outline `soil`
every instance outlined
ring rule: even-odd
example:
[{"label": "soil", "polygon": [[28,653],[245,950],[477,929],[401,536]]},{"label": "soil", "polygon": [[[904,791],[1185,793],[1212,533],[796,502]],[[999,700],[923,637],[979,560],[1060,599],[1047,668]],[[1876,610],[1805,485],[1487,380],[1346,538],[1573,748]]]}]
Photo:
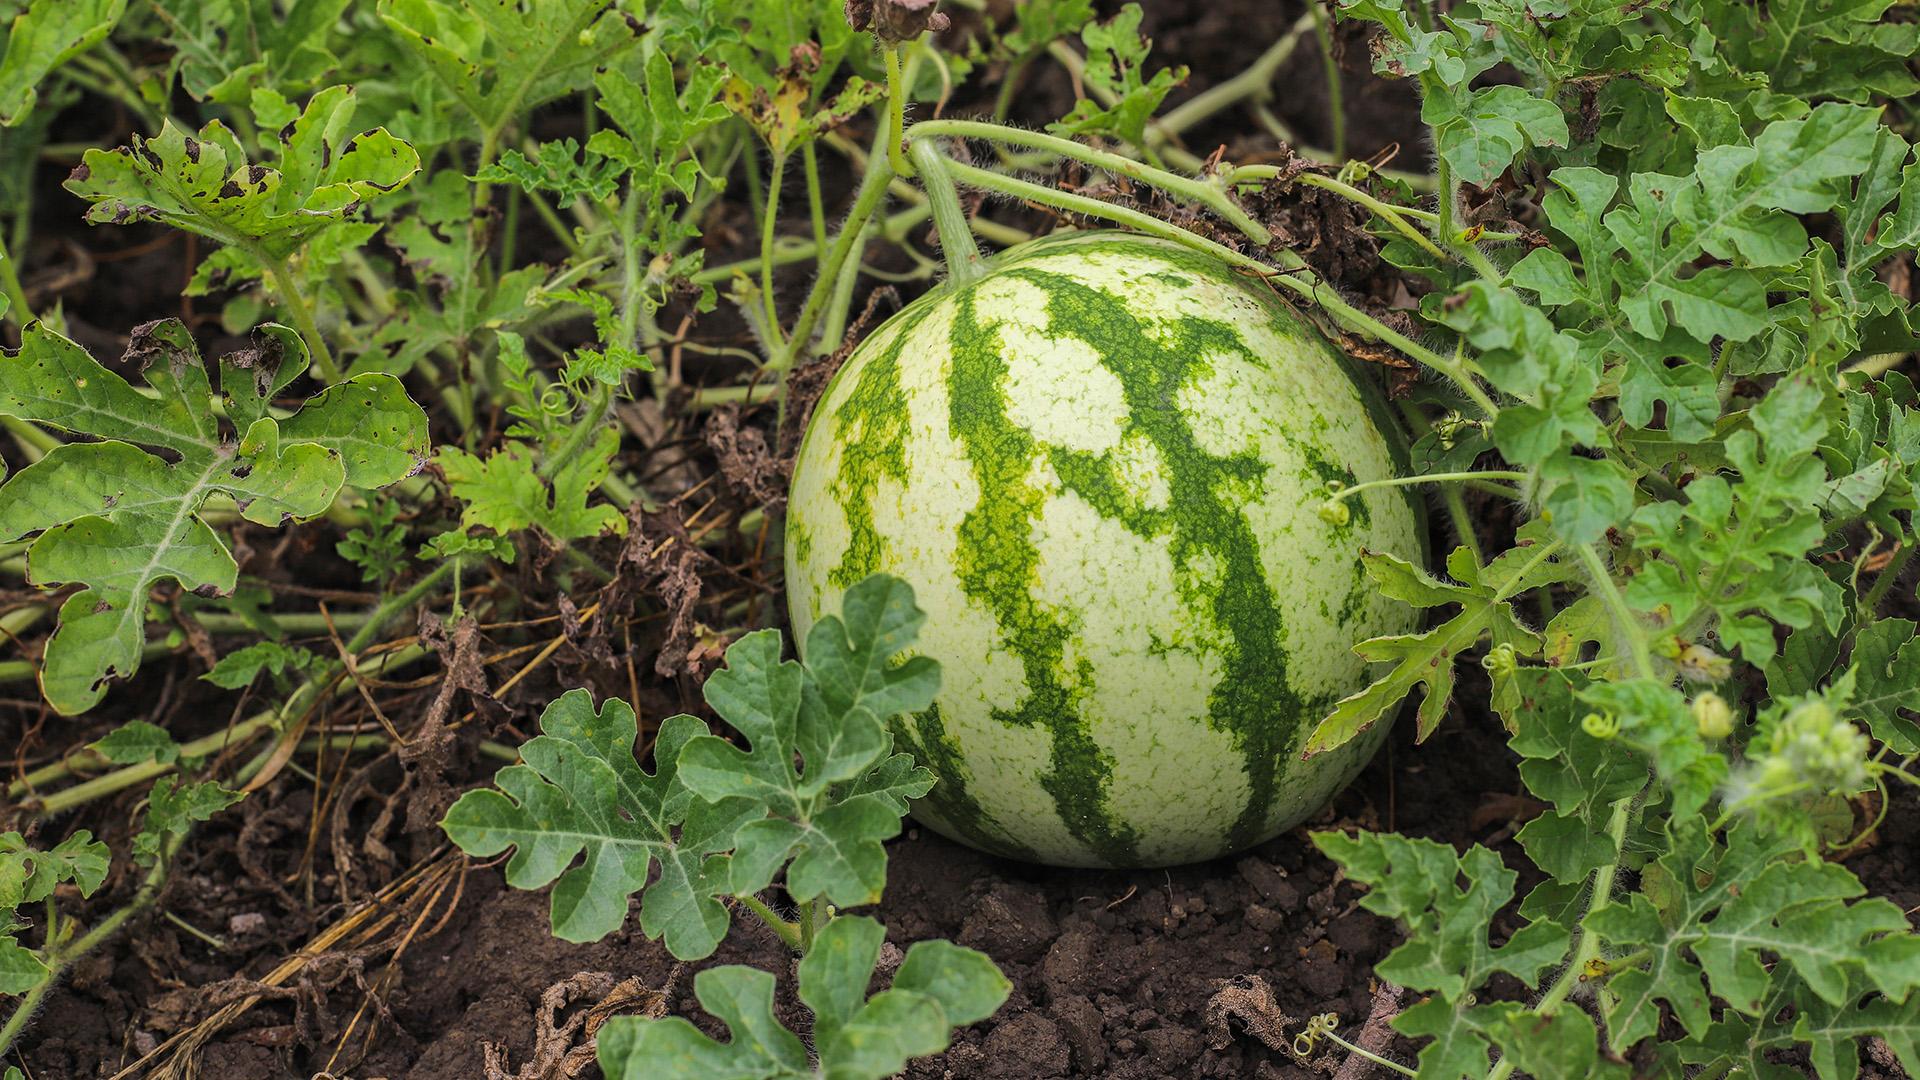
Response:
[{"label": "soil", "polygon": [[[498,865],[462,862],[431,823],[457,792],[487,782],[499,764],[477,752],[480,739],[522,740],[542,703],[571,685],[637,698],[643,719],[697,707],[703,644],[668,676],[654,670],[670,620],[638,616],[619,634],[570,629],[549,663],[449,735],[426,760],[381,755],[329,760],[310,777],[288,770],[200,831],[180,859],[157,910],[80,963],[48,1002],[23,1047],[33,1080],[109,1077],[162,1049],[131,1075],[243,1080],[321,1076],[371,1080],[549,1080],[568,1075],[584,1012],[611,993],[707,1024],[691,995],[693,973],[629,926],[595,945],[568,945],[547,934],[547,895],[505,888]],[[1306,1017],[1332,1012],[1349,1038],[1413,1002],[1370,976],[1401,936],[1391,923],[1358,908],[1359,895],[1297,830],[1233,858],[1165,871],[1056,871],[980,855],[912,824],[892,847],[887,896],[876,912],[896,946],[942,937],[989,952],[1015,984],[1004,1009],[907,1073],[925,1080],[1273,1078],[1388,1075],[1320,1049],[1302,1060],[1290,1048]],[[1368,769],[1309,828],[1396,829],[1460,846],[1484,842],[1523,865],[1511,835],[1539,806],[1523,796],[1497,720],[1477,707],[1487,696],[1469,667],[1453,714],[1423,747],[1404,725]],[[181,313],[218,343],[209,310],[182,303],[177,292],[202,250],[180,235],[149,228],[88,232],[53,167],[43,170],[29,278],[74,271],[58,294],[81,342],[116,356],[132,321]],[[185,649],[175,662],[151,662],[97,715],[65,723],[26,700],[0,702],[0,740],[38,765],[138,714],[191,738],[259,708],[196,681],[201,662]],[[1269,0],[1169,0],[1146,5],[1157,58],[1193,69],[1183,97],[1246,67],[1301,11]],[[751,537],[708,561],[652,568],[640,591],[655,607],[740,626],[728,606],[747,601],[746,623],[779,623],[778,582],[763,577]],[[244,571],[306,604],[362,605],[371,599],[322,526],[287,533],[241,532]],[[1365,158],[1397,145],[1401,165],[1424,167],[1415,103],[1403,88],[1366,75],[1364,43],[1343,38],[1349,153]],[[628,463],[669,490],[696,491],[724,467],[694,420],[637,407],[624,418],[645,455]],[[1920,904],[1920,803],[1904,787],[1877,840],[1847,861],[1869,888],[1912,911]],[[475,641],[487,656],[527,640],[509,621],[553,615],[562,597],[531,559],[467,599],[494,607]],[[1276,79],[1272,109],[1304,139],[1325,147],[1331,138],[1319,52],[1304,46]],[[711,964],[743,963],[791,975],[788,954],[754,919],[741,917]],[[1189,149],[1272,154],[1278,145],[1230,114],[1188,133]],[[89,828],[121,849],[139,810],[131,793],[47,829]],[[435,702],[438,676],[381,688],[386,715],[417,727]],[[1036,123],[1065,110],[1071,87],[1055,68],[1035,64],[1024,100]],[[752,233],[742,205],[719,207],[708,230],[717,263]],[[96,919],[135,888],[131,870],[121,867],[81,913]],[[738,333],[722,313],[699,327],[712,343]],[[519,670],[524,658],[485,666],[482,689]],[[1371,1048],[1406,1058],[1413,1048],[1380,1029]],[[103,117],[88,112],[62,140],[95,137]],[[803,1015],[783,977],[781,1007],[790,1021]],[[635,526],[672,532],[686,526],[671,515]],[[589,553],[612,566],[617,543]],[[749,416],[756,438],[771,418]]]}]

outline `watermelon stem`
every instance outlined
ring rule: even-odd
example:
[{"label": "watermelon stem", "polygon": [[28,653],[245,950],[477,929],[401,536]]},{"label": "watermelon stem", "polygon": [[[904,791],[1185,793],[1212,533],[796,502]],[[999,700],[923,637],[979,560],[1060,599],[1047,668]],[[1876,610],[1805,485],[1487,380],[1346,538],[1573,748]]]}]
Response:
[{"label": "watermelon stem", "polygon": [[[867,222],[884,202],[890,180],[896,175],[884,154],[879,153],[877,146],[868,159],[868,165],[854,203],[807,297],[791,333],[765,369],[771,374],[782,376],[793,367],[799,352],[811,340],[812,332],[839,277],[839,271],[863,235]],[[782,400],[784,408],[784,381]]]},{"label": "watermelon stem", "polygon": [[774,152],[771,163],[764,211],[762,215],[761,257],[761,291],[767,318],[768,331],[777,350],[784,351],[775,296],[773,275],[776,229],[781,193],[788,153],[783,150]]},{"label": "watermelon stem", "polygon": [[1637,675],[1643,678],[1653,678],[1654,672],[1646,634],[1637,617],[1627,605],[1612,576],[1611,572],[1591,543],[1574,545],[1576,553],[1587,570],[1595,592],[1610,611],[1618,633],[1625,638]]},{"label": "watermelon stem", "polygon": [[1500,409],[1474,379],[1472,366],[1463,359],[1449,359],[1354,307],[1314,274],[1296,254],[1283,248],[1268,252],[1280,265],[1266,263],[1140,211],[947,159],[944,164],[956,180],[967,185],[1076,214],[1116,222],[1142,233],[1168,239],[1254,272],[1273,284],[1290,290],[1323,308],[1337,324],[1390,346],[1448,377],[1489,419],[1496,417]]},{"label": "watermelon stem", "polygon": [[955,287],[963,287],[984,275],[985,264],[974,238],[946,159],[930,139],[915,139],[911,145],[910,154],[919,171],[919,177],[928,197],[951,282]]},{"label": "watermelon stem", "polygon": [[1531,478],[1527,472],[1502,470],[1470,471],[1438,473],[1404,477],[1390,477],[1365,482],[1330,490],[1330,499],[1337,501],[1359,494],[1370,489],[1442,482],[1460,482],[1474,480],[1496,481],[1501,480],[1524,482]]},{"label": "watermelon stem", "polygon": [[885,50],[886,75],[888,95],[886,134],[887,139],[886,156],[894,174],[910,177],[914,175],[913,168],[904,155],[904,115],[906,100],[906,81],[903,77],[898,47],[890,44]]},{"label": "watermelon stem", "polygon": [[738,897],[742,906],[754,914],[791,950],[797,953],[803,952],[800,925],[782,918],[767,905],[756,897],[751,895],[742,895]]},{"label": "watermelon stem", "polygon": [[1272,241],[1271,232],[1252,217],[1228,195],[1227,189],[1240,172],[1231,168],[1211,179],[1191,178],[1065,138],[990,122],[950,119],[919,122],[912,127],[913,134],[974,138],[1028,147],[1086,163],[1113,174],[1144,182],[1165,192],[1206,206],[1262,247]]}]

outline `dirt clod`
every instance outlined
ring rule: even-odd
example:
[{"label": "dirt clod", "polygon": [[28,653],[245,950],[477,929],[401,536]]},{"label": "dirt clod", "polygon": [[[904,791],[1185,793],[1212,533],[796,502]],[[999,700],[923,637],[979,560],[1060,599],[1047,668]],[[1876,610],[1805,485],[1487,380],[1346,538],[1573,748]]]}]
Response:
[{"label": "dirt clod", "polygon": [[985,1050],[988,1060],[996,1063],[1001,1075],[1010,1080],[1043,1080],[1064,1075],[1069,1065],[1069,1045],[1059,1025],[1041,1013],[1025,1012],[998,1025],[986,1041]]}]

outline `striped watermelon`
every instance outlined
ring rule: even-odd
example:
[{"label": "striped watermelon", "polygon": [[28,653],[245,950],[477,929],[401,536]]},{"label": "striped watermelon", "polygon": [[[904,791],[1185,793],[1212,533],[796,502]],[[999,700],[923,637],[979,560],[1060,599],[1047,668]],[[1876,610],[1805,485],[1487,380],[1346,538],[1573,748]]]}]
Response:
[{"label": "striped watermelon", "polygon": [[1262,283],[1173,243],[1112,232],[1082,232],[1011,248],[969,287],[934,289],[871,334],[838,374],[819,403],[796,463],[785,539],[790,608],[797,640],[858,580],[881,570],[909,581],[928,616],[920,647],[943,664],[944,686],[931,711],[895,724],[894,738],[940,778],[914,815],[943,834],[988,851],[1063,866],[1156,866],[1206,859],[1265,840],[1313,813],[1355,774],[1379,744],[1385,724],[1335,752],[1302,761],[1305,736],[1336,700],[1365,685],[1366,667],[1349,649],[1358,639],[1413,630],[1416,614],[1372,588],[1359,559],[1363,548],[1416,553],[1423,545],[1418,506],[1393,488],[1362,493],[1340,527],[1317,515],[1329,479],[1351,484],[1392,474],[1396,456],[1371,389],[1355,382],[1342,356]]}]

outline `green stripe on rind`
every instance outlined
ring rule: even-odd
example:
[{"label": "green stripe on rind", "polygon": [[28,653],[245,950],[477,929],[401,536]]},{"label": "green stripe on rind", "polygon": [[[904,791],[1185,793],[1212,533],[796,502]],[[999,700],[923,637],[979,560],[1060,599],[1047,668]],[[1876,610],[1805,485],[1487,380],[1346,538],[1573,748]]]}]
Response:
[{"label": "green stripe on rind", "polygon": [[[1209,697],[1209,724],[1231,733],[1244,758],[1249,787],[1247,803],[1227,835],[1228,847],[1243,847],[1260,840],[1282,757],[1298,752],[1312,723],[1288,679],[1288,657],[1281,645],[1281,616],[1258,556],[1258,544],[1243,513],[1230,500],[1244,504],[1260,493],[1267,466],[1251,451],[1221,458],[1199,448],[1183,410],[1165,407],[1188,380],[1191,369],[1210,353],[1242,351],[1240,335],[1227,325],[1191,317],[1154,335],[1112,297],[1057,274],[1014,270],[1048,291],[1052,325],[1093,345],[1104,365],[1121,379],[1130,411],[1125,427],[1145,433],[1162,455],[1171,489],[1171,509],[1163,515],[1135,515],[1111,499],[1111,464],[1087,462],[1063,475],[1063,480],[1101,513],[1134,529],[1151,528],[1156,518],[1172,527],[1170,539],[1182,597],[1193,615],[1214,621],[1227,669]],[[1097,490],[1076,489],[1072,477],[1102,467],[1108,474]],[[1210,574],[1196,569],[1203,555],[1218,561]],[[1295,719],[1291,728],[1271,720],[1277,710]]]},{"label": "green stripe on rind", "polygon": [[903,482],[906,478],[905,446],[907,407],[900,386],[898,366],[901,350],[925,313],[908,315],[875,355],[860,366],[848,392],[832,411],[835,430],[844,433],[841,466],[830,487],[847,520],[851,539],[828,578],[831,584],[843,591],[879,570],[882,564],[884,541],[872,522],[871,502],[882,476]]},{"label": "green stripe on rind", "polygon": [[937,702],[918,716],[893,718],[891,726],[896,748],[909,753],[941,778],[915,808],[915,816],[937,822],[937,831],[964,839],[966,843],[991,853],[1031,861],[1041,861],[1035,851],[1010,838],[1005,829],[968,793],[966,768],[945,730],[941,708]]},{"label": "green stripe on rind", "polygon": [[[1354,581],[1360,547],[1417,552],[1416,502],[1400,491],[1370,491],[1353,524],[1336,534],[1312,513],[1324,475],[1370,480],[1404,469],[1404,443],[1382,421],[1382,405],[1335,352],[1259,282],[1176,246],[1111,234],[1079,235],[1016,248],[963,297],[938,288],[874,334],[827,390],[795,471],[788,565],[794,625],[801,634],[842,589],[828,579],[857,546],[874,552],[871,566],[912,580],[931,614],[923,647],[948,666],[943,713],[899,724],[895,739],[944,779],[916,812],[931,827],[988,850],[1074,865],[1187,862],[1258,840],[1312,812],[1365,763],[1384,726],[1347,751],[1300,766],[1291,750],[1331,701],[1363,685],[1365,667],[1344,648],[1355,639],[1411,629],[1412,615]],[[846,409],[880,356],[911,424],[878,422],[898,452],[865,441],[872,401]],[[984,418],[956,390],[977,385],[950,363],[971,336],[998,344],[987,364]],[[1100,576],[1099,557],[1081,568],[1073,543],[1114,547],[1115,591],[1096,605],[1073,597],[1074,582]],[[1047,394],[1094,375],[1111,383],[1095,405]],[[1157,690],[1153,677],[1205,673],[1191,697]],[[1074,422],[1125,428],[1125,443],[1075,438]],[[1152,579],[1157,612],[1136,604],[1126,574]],[[1011,542],[986,525],[1012,519],[1028,527]],[[1069,426],[1045,429],[1045,408],[1058,407]],[[1003,592],[1010,578],[1027,582],[1023,600]],[[1135,700],[1152,723],[1128,725]],[[969,423],[988,446],[960,437]],[[1047,699],[1072,706],[1045,714]],[[1008,655],[1017,639],[1037,645]]]},{"label": "green stripe on rind", "polygon": [[1009,649],[1026,670],[1026,692],[1018,703],[993,709],[993,718],[1002,723],[1050,730],[1053,755],[1040,784],[1054,797],[1055,809],[1071,833],[1104,860],[1121,866],[1138,860],[1136,831],[1108,815],[1105,793],[1113,764],[1094,741],[1081,717],[1081,690],[1092,676],[1087,664],[1067,665],[1064,651],[1073,632],[1068,618],[1035,599],[1033,588],[1039,556],[1032,539],[1033,522],[1043,508],[1044,494],[1026,481],[1039,446],[1027,432],[1009,420],[1001,384],[1008,372],[998,334],[976,322],[973,289],[958,296],[959,311],[949,338],[949,423],[971,462],[981,497],[960,528],[956,567],[965,593],[991,611]]}]

